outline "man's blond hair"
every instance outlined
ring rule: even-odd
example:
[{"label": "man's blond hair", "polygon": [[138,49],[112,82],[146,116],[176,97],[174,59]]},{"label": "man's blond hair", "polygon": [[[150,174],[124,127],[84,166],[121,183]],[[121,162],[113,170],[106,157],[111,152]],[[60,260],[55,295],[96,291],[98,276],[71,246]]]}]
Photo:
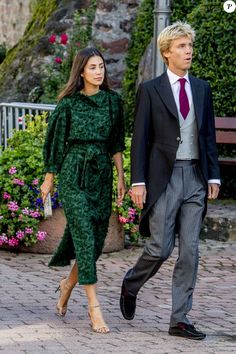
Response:
[{"label": "man's blond hair", "polygon": [[193,41],[191,42],[194,42],[195,36],[195,32],[193,28],[187,23],[185,22],[178,21],[167,27],[159,34],[157,41],[160,52],[165,63],[168,64],[168,60],[167,59],[164,55],[163,53],[169,50],[172,40],[174,40],[183,37],[187,37]]}]

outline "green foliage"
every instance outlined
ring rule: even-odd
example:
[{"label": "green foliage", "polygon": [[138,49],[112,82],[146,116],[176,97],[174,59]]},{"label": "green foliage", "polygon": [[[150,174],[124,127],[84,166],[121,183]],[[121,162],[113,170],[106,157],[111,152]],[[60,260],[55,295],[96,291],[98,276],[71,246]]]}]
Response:
[{"label": "green foliage", "polygon": [[[43,208],[42,201],[39,194],[39,185],[41,185],[43,177],[43,167],[42,148],[45,137],[45,133],[47,125],[46,120],[46,114],[33,117],[28,116],[26,119],[27,130],[23,130],[15,131],[12,138],[8,140],[8,146],[2,153],[0,157],[0,244],[8,244],[9,246],[16,247],[21,244],[29,246],[46,237],[44,232],[38,230],[39,221],[43,216]],[[58,206],[58,202],[55,200],[54,207]]]},{"label": "green foliage", "polygon": [[[12,76],[12,71],[17,71],[18,67],[22,67],[23,69],[27,57],[32,57],[32,50],[38,43],[40,38],[44,35],[45,31],[45,25],[48,19],[57,6],[57,0],[34,0],[33,5],[33,11],[32,18],[27,27],[22,38],[18,43],[18,44],[8,51],[5,59],[0,66],[0,85],[3,85],[8,75]],[[11,65],[17,57],[18,62],[17,65],[13,69]]]},{"label": "green foliage", "polygon": [[[42,81],[42,86],[43,94],[40,98],[40,101],[44,103],[56,103],[56,98],[65,85],[68,80],[74,57],[79,49],[87,48],[92,32],[92,22],[94,18],[96,7],[96,1],[92,0],[90,6],[86,9],[82,9],[75,12],[73,20],[74,20],[73,32],[68,35],[68,41],[65,45],[60,43],[60,37],[56,36],[56,42],[51,44],[52,48],[52,55],[50,63],[44,65],[43,69],[44,73]],[[63,59],[60,63],[54,61],[57,58]],[[86,17],[86,24],[83,23]]]},{"label": "green foliage", "polygon": [[123,201],[121,204],[117,204],[116,199],[117,201],[117,174],[114,168],[113,189],[113,211],[117,213],[119,220],[123,225],[126,233],[129,237],[131,242],[138,243],[140,236],[138,229],[139,222],[140,210],[135,207],[131,199],[130,188],[129,190],[130,182],[130,156],[131,138],[127,137],[125,141],[126,148],[123,154],[123,161],[125,177],[126,185],[128,187],[128,191],[125,196]]},{"label": "green foliage", "polygon": [[235,27],[235,13],[227,13],[223,10],[222,1],[218,1],[210,2],[206,0],[202,0],[200,5],[193,10],[187,17],[188,20],[196,30],[196,41],[194,51],[194,55],[193,64],[191,72],[198,77],[208,80],[212,87],[216,116],[235,116],[236,103],[235,90],[236,92],[235,67],[234,63],[236,59],[234,45],[236,32]]},{"label": "green foliage", "polygon": [[[189,0],[184,1],[176,0],[171,3],[172,14],[171,17],[171,23],[178,20],[189,22],[196,31],[196,40],[194,48],[194,58],[191,73],[200,78],[208,80],[212,87],[216,116],[235,116],[235,71],[234,64],[236,57],[234,48],[235,28],[235,18],[236,12],[232,13],[226,13],[223,9],[222,1],[218,0],[213,1],[203,0]],[[133,125],[136,84],[139,62],[143,54],[153,35],[153,13],[154,1],[148,0],[144,0],[141,4],[132,35],[132,39],[127,58],[127,68],[124,79],[123,85],[124,89],[123,91],[126,110],[127,124],[127,133],[131,134]]]},{"label": "green foliage", "polygon": [[127,134],[131,135],[133,124],[134,114],[134,110],[136,87],[136,79],[137,81],[139,63],[141,58],[144,53],[147,46],[150,42],[153,32],[153,16],[154,0],[143,0],[140,6],[137,16],[132,34],[131,41],[126,61],[127,67],[124,78],[123,85],[123,95],[125,104],[126,122],[126,128]]}]

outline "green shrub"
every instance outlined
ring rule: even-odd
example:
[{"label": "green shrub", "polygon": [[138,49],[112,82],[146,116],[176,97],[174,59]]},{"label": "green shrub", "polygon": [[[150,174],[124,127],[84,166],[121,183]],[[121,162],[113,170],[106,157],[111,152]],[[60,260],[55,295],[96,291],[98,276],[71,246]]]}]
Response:
[{"label": "green shrub", "polygon": [[131,135],[133,126],[134,112],[135,97],[136,89],[136,83],[138,75],[138,69],[140,60],[144,53],[148,44],[149,44],[153,33],[153,16],[154,0],[143,0],[140,6],[134,26],[132,33],[131,42],[128,53],[126,61],[127,68],[124,76],[123,85],[123,90],[122,94],[124,98],[125,105],[126,127],[126,131],[128,135]]},{"label": "green shrub", "polygon": [[[68,80],[74,58],[78,50],[85,48],[88,44],[91,37],[92,27],[91,25],[94,18],[96,6],[96,1],[92,0],[89,8],[76,11],[73,18],[74,24],[72,33],[57,35],[53,34],[48,38],[51,45],[51,49],[52,55],[49,63],[45,64],[42,69],[44,73],[42,80],[42,88],[43,94],[40,98],[40,102],[47,103],[55,103],[58,95]],[[82,24],[85,16],[87,20],[86,25]]]},{"label": "green shrub", "polygon": [[[43,206],[39,188],[43,180],[43,167],[42,148],[47,125],[46,120],[46,114],[33,117],[27,117],[26,122],[27,130],[23,130],[15,131],[12,138],[8,140],[8,146],[2,153],[0,157],[0,245],[5,244],[11,247],[17,247],[21,245],[29,246],[43,240],[46,236],[46,233],[38,229],[39,222],[43,217]],[[53,197],[53,208],[57,207],[59,204],[57,196],[57,191]]]},{"label": "green shrub", "polygon": [[119,220],[123,225],[125,232],[129,237],[131,242],[137,243],[141,237],[138,228],[139,223],[140,211],[137,207],[135,207],[131,199],[130,180],[130,156],[131,138],[127,137],[125,141],[126,148],[123,154],[123,159],[125,178],[127,188],[127,192],[121,204],[116,204],[117,196],[117,174],[114,169],[113,188],[113,211],[117,213]]}]

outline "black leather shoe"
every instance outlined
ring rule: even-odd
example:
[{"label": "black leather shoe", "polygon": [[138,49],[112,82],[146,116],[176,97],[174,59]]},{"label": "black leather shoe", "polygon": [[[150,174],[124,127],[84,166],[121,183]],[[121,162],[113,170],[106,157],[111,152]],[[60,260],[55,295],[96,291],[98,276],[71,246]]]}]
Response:
[{"label": "black leather shoe", "polygon": [[206,334],[196,330],[194,326],[189,324],[183,323],[181,323],[181,322],[177,324],[177,326],[169,328],[169,334],[173,336],[178,336],[190,339],[197,340],[203,340],[206,336]]},{"label": "black leather shoe", "polygon": [[134,318],[136,306],[136,296],[132,295],[129,294],[123,283],[122,286],[120,300],[120,307],[123,317],[127,320],[131,320]]}]

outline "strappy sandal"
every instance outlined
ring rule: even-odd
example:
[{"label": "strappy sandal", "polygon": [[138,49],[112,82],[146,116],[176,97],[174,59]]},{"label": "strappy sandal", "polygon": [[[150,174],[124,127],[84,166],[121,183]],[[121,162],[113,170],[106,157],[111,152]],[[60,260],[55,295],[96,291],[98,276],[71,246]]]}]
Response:
[{"label": "strappy sandal", "polygon": [[[67,283],[67,279],[65,278],[63,278],[55,291],[55,293],[60,290],[60,297],[58,302],[56,306],[57,311],[57,315],[61,317],[64,317],[67,311],[67,307],[68,301],[70,297],[72,291],[74,287],[69,287]],[[63,304],[62,305],[60,304],[62,296],[65,299]]]},{"label": "strappy sandal", "polygon": [[[92,330],[96,333],[106,334],[110,332],[110,331],[103,318],[103,316],[100,309],[100,321],[97,322],[99,323],[98,325],[94,324],[93,323],[91,315],[89,311],[88,310],[88,315],[90,319],[91,323]],[[100,307],[99,303],[98,305],[89,305],[88,308],[91,309],[100,308]]]}]

